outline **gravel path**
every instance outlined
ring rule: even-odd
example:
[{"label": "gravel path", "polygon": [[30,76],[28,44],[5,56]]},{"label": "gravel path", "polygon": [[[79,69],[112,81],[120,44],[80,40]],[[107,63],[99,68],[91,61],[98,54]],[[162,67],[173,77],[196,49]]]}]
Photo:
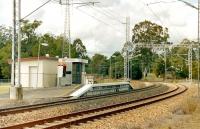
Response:
[{"label": "gravel path", "polygon": [[139,93],[135,93],[127,95],[115,96],[107,98],[104,98],[96,100],[92,100],[84,102],[80,102],[72,104],[63,105],[59,106],[45,108],[43,109],[37,110],[30,112],[20,113],[13,115],[4,116],[0,116],[0,127],[4,127],[10,125],[14,125],[20,123],[46,118],[57,116],[69,113],[70,112],[83,110],[87,109],[92,108],[103,106],[126,101],[133,100],[143,97],[160,93],[165,91],[169,88],[166,86],[162,86],[156,89],[149,90],[151,91],[151,93],[148,91],[143,91]]},{"label": "gravel path", "polygon": [[[133,110],[108,117],[104,118],[100,120],[96,120],[95,122],[91,122],[84,124],[83,124],[80,126],[73,126],[70,128],[81,129],[128,129],[154,129],[158,123],[162,122],[162,120],[167,119],[172,117],[174,111],[178,110],[182,105],[183,101],[189,97],[192,96],[195,90],[194,88],[189,88],[189,90],[185,93],[183,94],[167,100],[157,103],[144,107],[140,108],[136,110]],[[161,128],[164,129],[166,128]]]}]

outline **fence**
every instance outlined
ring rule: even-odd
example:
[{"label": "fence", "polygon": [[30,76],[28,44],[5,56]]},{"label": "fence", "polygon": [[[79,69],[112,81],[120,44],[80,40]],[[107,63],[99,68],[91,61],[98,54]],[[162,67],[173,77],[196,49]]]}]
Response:
[{"label": "fence", "polygon": [[0,79],[0,86],[7,86],[11,84],[11,79]]}]

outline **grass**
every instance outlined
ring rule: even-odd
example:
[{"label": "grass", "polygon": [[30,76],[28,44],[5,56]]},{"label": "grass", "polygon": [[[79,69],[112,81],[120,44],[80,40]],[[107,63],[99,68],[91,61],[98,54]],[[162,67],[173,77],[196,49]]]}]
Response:
[{"label": "grass", "polygon": [[198,106],[199,101],[198,98],[188,98],[186,101],[185,105],[184,103],[182,107],[185,114],[190,114],[196,111],[196,110],[199,105]]},{"label": "grass", "polygon": [[7,85],[0,85],[0,94],[4,93],[8,93],[9,91],[9,87],[11,86]]}]

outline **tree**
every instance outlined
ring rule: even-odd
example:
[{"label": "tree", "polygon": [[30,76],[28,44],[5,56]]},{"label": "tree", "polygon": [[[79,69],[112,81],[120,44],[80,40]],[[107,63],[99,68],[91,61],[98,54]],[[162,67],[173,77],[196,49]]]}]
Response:
[{"label": "tree", "polygon": [[155,63],[153,65],[153,71],[157,77],[163,76],[162,77],[164,78],[165,68],[165,63],[163,59],[164,58],[156,58]]},{"label": "tree", "polygon": [[0,66],[1,74],[2,78],[10,78],[10,70],[11,72],[10,65],[9,66],[8,61],[11,57],[11,43],[9,42],[10,43],[6,43],[4,47],[0,49]]},{"label": "tree", "polygon": [[[124,73],[124,66],[123,68],[124,64],[124,59],[120,52],[118,51],[114,52],[114,53],[110,58],[109,60],[113,60],[111,61],[112,65],[111,63],[112,71],[111,70],[112,75],[110,76],[114,77],[119,78],[123,77]],[[109,62],[109,66],[110,68],[110,64]]]},{"label": "tree", "polygon": [[142,77],[142,71],[138,62],[134,62],[133,64],[132,62],[131,68],[132,66],[131,70],[132,68],[132,72],[129,73],[132,74],[131,77],[131,79],[138,80],[140,80]]},{"label": "tree", "polygon": [[11,29],[9,26],[8,28],[4,26],[0,26],[0,78],[10,78],[10,66],[8,64],[8,59],[12,58],[11,57],[11,40],[12,38]]},{"label": "tree", "polygon": [[75,39],[72,45],[72,52],[71,50],[72,54],[71,54],[73,58],[86,58],[86,54],[87,54],[86,48],[82,42],[78,37],[77,39]]},{"label": "tree", "polygon": [[36,35],[36,30],[42,23],[41,21],[33,20],[35,21],[31,22],[28,20],[23,20],[22,23],[21,32],[22,30],[22,39],[23,39],[21,43],[22,45],[21,44],[22,57],[26,57],[33,56],[34,51],[36,51],[36,46],[37,48],[38,44],[40,41],[37,34]]},{"label": "tree", "polygon": [[[33,21],[23,20],[21,29],[22,33],[21,51],[22,57],[30,57],[37,56],[38,54],[39,43],[46,43],[49,45],[46,47],[41,45],[40,48],[41,46],[40,56],[45,56],[43,55],[48,54],[52,57],[53,57],[57,56],[62,57],[62,51],[64,48],[64,52],[68,52],[68,48],[69,44],[64,38],[62,35],[58,36],[49,33],[43,34],[39,34],[35,32],[42,23],[43,22],[35,20]],[[8,60],[11,59],[11,41],[12,37],[11,28],[3,26],[0,26],[0,78],[9,78],[10,76],[10,65],[8,65]],[[72,50],[71,52],[72,57],[79,58],[84,58],[88,59],[90,58],[86,55],[87,53],[86,48],[83,44],[81,40],[77,38],[71,46]],[[64,42],[64,46],[63,48],[63,44]],[[66,56],[66,54],[63,55]]]},{"label": "tree", "polygon": [[[184,78],[188,77],[189,70],[188,69],[188,53],[189,49],[185,47],[175,47],[177,48],[172,48],[171,50],[170,57],[171,57],[169,61],[170,61],[171,66],[175,67],[175,76],[179,78]],[[180,43],[181,44],[186,44],[188,45],[192,43],[193,42],[187,39],[183,39]],[[196,59],[194,50],[192,50],[193,56],[193,60],[195,60]],[[195,72],[196,72],[195,70],[193,74],[196,75]],[[194,63],[193,67],[195,65]]]},{"label": "tree", "polygon": [[93,73],[98,74],[106,74],[104,68],[105,67],[109,66],[106,64],[108,64],[107,59],[107,57],[103,55],[99,54],[95,54],[92,58],[91,60],[91,64],[89,64],[91,69],[90,70],[93,75]]},{"label": "tree", "polygon": [[[141,22],[137,24],[136,24],[132,30],[133,33],[132,40],[133,43],[137,43],[152,44],[152,43],[155,44],[167,43],[167,39],[169,38],[168,29],[161,26],[155,23],[153,23],[149,21],[145,20],[146,21]],[[142,68],[145,76],[146,74],[147,76],[147,72],[151,65],[154,59],[155,59],[153,55],[156,53],[150,48],[145,48],[137,47],[136,49],[135,47],[134,55],[136,55],[141,54],[140,59],[140,64],[142,64]]]},{"label": "tree", "polygon": [[132,30],[133,33],[132,40],[134,43],[150,43],[148,44],[152,43],[159,44],[163,42],[167,42],[167,40],[169,37],[168,30],[167,28],[163,28],[163,27],[155,23],[153,23],[149,21],[145,20],[145,21],[139,23],[135,25],[133,29]]},{"label": "tree", "polygon": [[7,42],[11,42],[12,35],[11,32],[12,31],[10,26],[9,28],[8,26],[8,28],[4,26],[0,26],[0,48],[4,47],[5,46]]}]

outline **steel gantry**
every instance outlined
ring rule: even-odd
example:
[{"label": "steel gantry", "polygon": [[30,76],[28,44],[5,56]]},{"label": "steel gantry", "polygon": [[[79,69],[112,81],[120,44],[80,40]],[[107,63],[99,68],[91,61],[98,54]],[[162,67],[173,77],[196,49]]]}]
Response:
[{"label": "steel gantry", "polygon": [[98,3],[101,3],[99,2],[93,2],[95,1],[88,2],[90,1],[86,2],[73,2],[73,0],[60,0],[58,1],[60,5],[65,5],[65,11],[64,26],[64,38],[62,46],[62,57],[63,59],[65,55],[66,57],[66,53],[64,47],[65,49],[65,42],[67,41],[69,43],[68,48],[68,57],[71,58],[71,5],[82,5],[78,7],[84,6],[93,5],[93,6]]},{"label": "steel gantry", "polygon": [[122,55],[123,55],[125,60],[124,63],[124,77],[130,78],[129,77],[129,59],[133,58],[134,56],[134,52],[135,48],[151,48],[153,50],[164,50],[164,54],[165,70],[165,79],[166,77],[167,68],[166,65],[166,49],[169,48],[181,47],[188,48],[188,67],[189,73],[188,78],[189,76],[189,81],[192,82],[192,54],[193,48],[198,48],[198,44],[194,42],[190,43],[191,44],[185,43],[181,44],[177,44],[163,43],[159,44],[149,43],[150,44],[144,43],[140,43],[126,42],[124,45],[123,49],[122,50]]}]

